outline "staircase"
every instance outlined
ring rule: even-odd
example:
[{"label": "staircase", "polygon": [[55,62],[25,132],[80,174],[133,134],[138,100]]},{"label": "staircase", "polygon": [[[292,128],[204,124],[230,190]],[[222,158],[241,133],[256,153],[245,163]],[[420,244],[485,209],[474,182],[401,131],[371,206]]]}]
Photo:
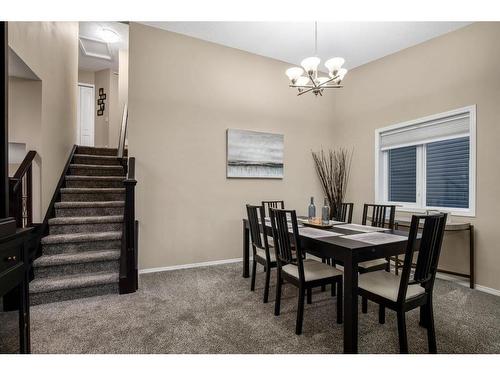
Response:
[{"label": "staircase", "polygon": [[33,262],[35,279],[30,283],[30,297],[32,305],[119,292],[119,268],[125,201],[125,191],[124,184],[125,172],[116,149],[83,147],[79,146],[76,150],[66,175],[64,187],[60,189],[60,201],[55,203],[55,217],[48,220],[49,234],[41,240],[43,255]]}]

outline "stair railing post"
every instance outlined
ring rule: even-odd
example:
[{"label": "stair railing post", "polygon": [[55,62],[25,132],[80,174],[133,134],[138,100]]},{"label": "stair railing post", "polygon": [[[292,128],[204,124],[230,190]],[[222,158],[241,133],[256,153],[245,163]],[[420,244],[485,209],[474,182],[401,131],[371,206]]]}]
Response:
[{"label": "stair railing post", "polygon": [[119,284],[120,294],[132,293],[136,291],[138,283],[137,258],[137,226],[135,218],[135,187],[137,183],[135,179],[135,158],[129,158],[128,163],[128,173],[126,179],[124,180],[125,194],[124,221],[123,227],[122,244],[120,266],[120,280]]},{"label": "stair railing post", "polygon": [[19,229],[23,227],[22,202],[22,180],[15,178],[11,178],[9,181],[9,210],[10,214],[16,221],[16,225]]},{"label": "stair railing post", "polygon": [[32,197],[32,165],[29,166],[26,176],[26,211],[27,215],[26,226],[28,227],[32,226],[33,218]]}]

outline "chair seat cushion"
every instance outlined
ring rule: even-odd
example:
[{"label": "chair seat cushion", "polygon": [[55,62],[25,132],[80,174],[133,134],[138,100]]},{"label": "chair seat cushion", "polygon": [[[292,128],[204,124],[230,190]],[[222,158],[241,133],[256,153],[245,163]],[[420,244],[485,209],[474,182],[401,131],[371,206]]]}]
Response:
[{"label": "chair seat cushion", "polygon": [[362,262],[360,262],[357,267],[365,270],[370,268],[384,265],[384,267],[387,263],[387,262],[383,257],[382,259],[378,259]]},{"label": "chair seat cushion", "polygon": [[[342,272],[334,267],[328,265],[311,259],[303,259],[304,273],[304,277],[306,282],[311,281],[334,277],[344,274]],[[282,267],[282,271],[297,279],[299,278],[298,266],[293,264],[288,264]]]},{"label": "chair seat cushion", "polygon": [[[257,256],[266,260],[266,255],[265,250],[256,248],[256,252]],[[270,260],[271,262],[275,262],[276,260],[275,253],[274,249],[270,249],[269,251],[270,255]]]},{"label": "chair seat cushion", "polygon": [[[392,273],[381,270],[381,271],[372,272],[361,274],[359,275],[358,284],[359,288],[380,296],[395,302],[397,301],[399,291],[399,287],[401,278]],[[418,285],[408,285],[406,296],[407,300],[425,293],[425,289]]]}]

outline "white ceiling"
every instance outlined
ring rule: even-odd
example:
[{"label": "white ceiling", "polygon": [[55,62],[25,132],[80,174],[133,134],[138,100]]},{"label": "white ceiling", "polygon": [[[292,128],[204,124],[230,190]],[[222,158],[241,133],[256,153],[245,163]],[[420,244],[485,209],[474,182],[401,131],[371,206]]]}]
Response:
[{"label": "white ceiling", "polygon": [[[118,22],[79,22],[79,37],[87,38],[98,42],[91,43],[95,46],[88,45],[91,47],[95,47],[95,53],[102,53],[103,48],[109,51],[110,60],[89,56],[87,56],[83,53],[81,43],[79,46],[79,69],[89,71],[97,71],[109,68],[116,72],[118,71],[118,58],[120,49],[128,49],[128,42],[129,26],[126,24]],[[105,43],[101,38],[101,31],[103,27],[113,29],[120,37],[120,41],[113,43]]]},{"label": "white ceiling", "polygon": [[[346,59],[345,67],[349,69],[359,66],[393,53],[470,24],[470,22],[318,22],[318,56],[324,61],[331,57],[340,56]],[[142,22],[148,25],[212,42],[298,65],[302,59],[314,54],[314,22]]]}]

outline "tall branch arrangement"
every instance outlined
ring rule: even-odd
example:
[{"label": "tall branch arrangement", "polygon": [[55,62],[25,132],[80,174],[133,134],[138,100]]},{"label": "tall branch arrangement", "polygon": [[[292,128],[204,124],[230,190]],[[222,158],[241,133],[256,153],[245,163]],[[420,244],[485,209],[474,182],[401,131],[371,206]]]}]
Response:
[{"label": "tall branch arrangement", "polygon": [[312,151],[312,155],[314,160],[316,169],[325,194],[329,202],[330,208],[330,219],[336,218],[340,212],[342,203],[345,197],[349,179],[353,150],[349,151],[343,147],[336,150],[331,149],[325,152],[322,148],[319,152]]}]

